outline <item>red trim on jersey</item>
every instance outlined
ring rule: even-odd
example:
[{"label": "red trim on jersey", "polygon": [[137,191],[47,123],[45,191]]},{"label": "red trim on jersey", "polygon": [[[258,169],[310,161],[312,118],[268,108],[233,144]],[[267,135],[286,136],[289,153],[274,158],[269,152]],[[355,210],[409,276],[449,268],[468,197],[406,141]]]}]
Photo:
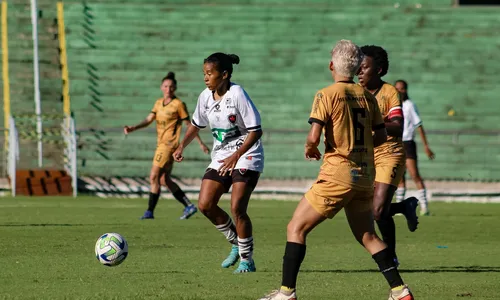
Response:
[{"label": "red trim on jersey", "polygon": [[387,118],[390,119],[397,117],[401,117],[402,119],[403,115],[403,112],[401,108],[395,108],[393,109],[389,112],[389,113]]}]

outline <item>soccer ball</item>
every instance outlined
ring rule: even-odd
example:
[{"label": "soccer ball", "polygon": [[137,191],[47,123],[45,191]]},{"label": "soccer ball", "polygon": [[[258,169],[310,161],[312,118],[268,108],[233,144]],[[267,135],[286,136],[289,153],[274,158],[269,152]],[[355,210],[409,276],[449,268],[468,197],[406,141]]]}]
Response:
[{"label": "soccer ball", "polygon": [[95,252],[97,260],[102,264],[106,266],[116,266],[122,263],[126,258],[128,254],[128,246],[127,242],[120,234],[116,233],[104,233],[97,241],[95,247]]}]

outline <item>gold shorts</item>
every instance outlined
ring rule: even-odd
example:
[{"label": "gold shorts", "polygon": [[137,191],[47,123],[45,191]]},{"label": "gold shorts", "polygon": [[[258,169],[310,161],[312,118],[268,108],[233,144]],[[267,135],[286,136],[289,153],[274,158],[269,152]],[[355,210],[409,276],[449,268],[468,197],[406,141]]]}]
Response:
[{"label": "gold shorts", "polygon": [[364,212],[372,210],[373,194],[373,189],[367,190],[355,190],[350,187],[346,187],[333,182],[329,182],[324,180],[317,180],[310,189],[304,196],[312,207],[319,213],[327,218],[332,218],[343,208],[352,212]]},{"label": "gold shorts", "polygon": [[392,157],[384,158],[380,158],[375,161],[375,169],[376,173],[375,178],[375,182],[383,183],[391,185],[397,187],[402,179],[405,173],[406,167],[405,156],[394,156]]},{"label": "gold shorts", "polygon": [[162,144],[158,145],[154,155],[153,162],[153,166],[156,166],[162,169],[171,169],[174,161],[172,155],[175,151],[177,149],[168,146],[166,145]]}]

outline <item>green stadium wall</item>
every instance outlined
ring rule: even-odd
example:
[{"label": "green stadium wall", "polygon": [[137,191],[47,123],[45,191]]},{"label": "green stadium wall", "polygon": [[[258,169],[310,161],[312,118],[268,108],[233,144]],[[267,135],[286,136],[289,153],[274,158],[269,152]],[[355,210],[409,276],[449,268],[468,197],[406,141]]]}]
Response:
[{"label": "green stadium wall", "polygon": [[[300,1],[296,0],[212,1],[177,0],[173,1],[112,1],[65,2],[65,18],[70,84],[71,105],[79,133],[78,169],[81,175],[147,176],[157,140],[153,129],[135,132],[124,140],[121,127],[137,123],[146,116],[161,93],[159,87],[161,78],[169,71],[176,72],[178,79],[178,96],[185,102],[192,114],[199,93],[203,90],[202,60],[211,53],[220,51],[239,54],[242,63],[234,68],[233,80],[244,87],[260,110],[265,134],[263,138],[266,158],[265,178],[314,178],[320,165],[303,160],[303,145],[308,128],[307,120],[315,91],[331,83],[328,65],[331,48],[338,39],[350,39],[359,45],[376,44],[388,49],[391,69],[385,79],[389,82],[402,78],[410,83],[410,95],[419,108],[431,147],[436,154],[436,161],[427,161],[418,137],[421,173],[427,179],[500,180],[500,132],[498,96],[500,91],[495,81],[500,69],[500,28],[498,8],[453,8],[450,1],[396,1],[378,0]],[[180,177],[200,177],[210,160],[194,143],[186,151],[187,162],[175,165],[174,174]],[[9,28],[11,61],[28,59],[29,41],[15,41],[17,31],[23,29],[24,34],[30,33],[28,4],[28,18],[19,29]],[[13,97],[13,109],[17,112],[32,108],[32,83],[23,84],[21,79],[11,80],[18,91]],[[60,97],[60,81],[49,76],[42,79],[48,90],[43,92],[43,99]],[[58,61],[49,42],[43,60]],[[55,1],[41,1],[44,8],[55,15]],[[205,129],[201,137],[211,145],[210,133]],[[28,69],[29,62],[25,62],[23,68]],[[21,71],[28,78],[29,71]]]}]

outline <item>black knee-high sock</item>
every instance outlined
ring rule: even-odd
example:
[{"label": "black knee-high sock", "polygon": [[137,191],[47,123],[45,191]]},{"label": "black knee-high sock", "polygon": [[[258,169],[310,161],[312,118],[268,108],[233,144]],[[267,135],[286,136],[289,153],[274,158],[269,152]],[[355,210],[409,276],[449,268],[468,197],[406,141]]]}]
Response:
[{"label": "black knee-high sock", "polygon": [[285,254],[283,258],[282,282],[282,286],[295,290],[297,278],[300,266],[305,256],[306,250],[306,245],[291,242],[287,242],[285,250]]},{"label": "black knee-high sock", "polygon": [[404,212],[405,206],[404,202],[400,202],[396,203],[391,203],[389,211],[390,216],[393,216],[399,213],[403,214]]},{"label": "black knee-high sock", "polygon": [[186,207],[192,204],[183,191],[179,188],[178,190],[173,193],[173,195],[177,201],[184,205]]},{"label": "black knee-high sock", "polygon": [[154,210],[158,202],[160,195],[159,193],[155,194],[153,193],[149,193],[148,210],[149,211],[154,212]]},{"label": "black knee-high sock", "polygon": [[388,250],[392,253],[394,259],[396,256],[395,250],[396,246],[396,232],[394,220],[392,216],[387,216],[378,221],[377,222],[380,231],[382,236],[383,240],[387,245]]},{"label": "black knee-high sock", "polygon": [[400,275],[396,265],[393,259],[392,253],[387,248],[371,256],[378,265],[380,270],[386,279],[391,288],[393,288],[404,285],[404,283]]}]

